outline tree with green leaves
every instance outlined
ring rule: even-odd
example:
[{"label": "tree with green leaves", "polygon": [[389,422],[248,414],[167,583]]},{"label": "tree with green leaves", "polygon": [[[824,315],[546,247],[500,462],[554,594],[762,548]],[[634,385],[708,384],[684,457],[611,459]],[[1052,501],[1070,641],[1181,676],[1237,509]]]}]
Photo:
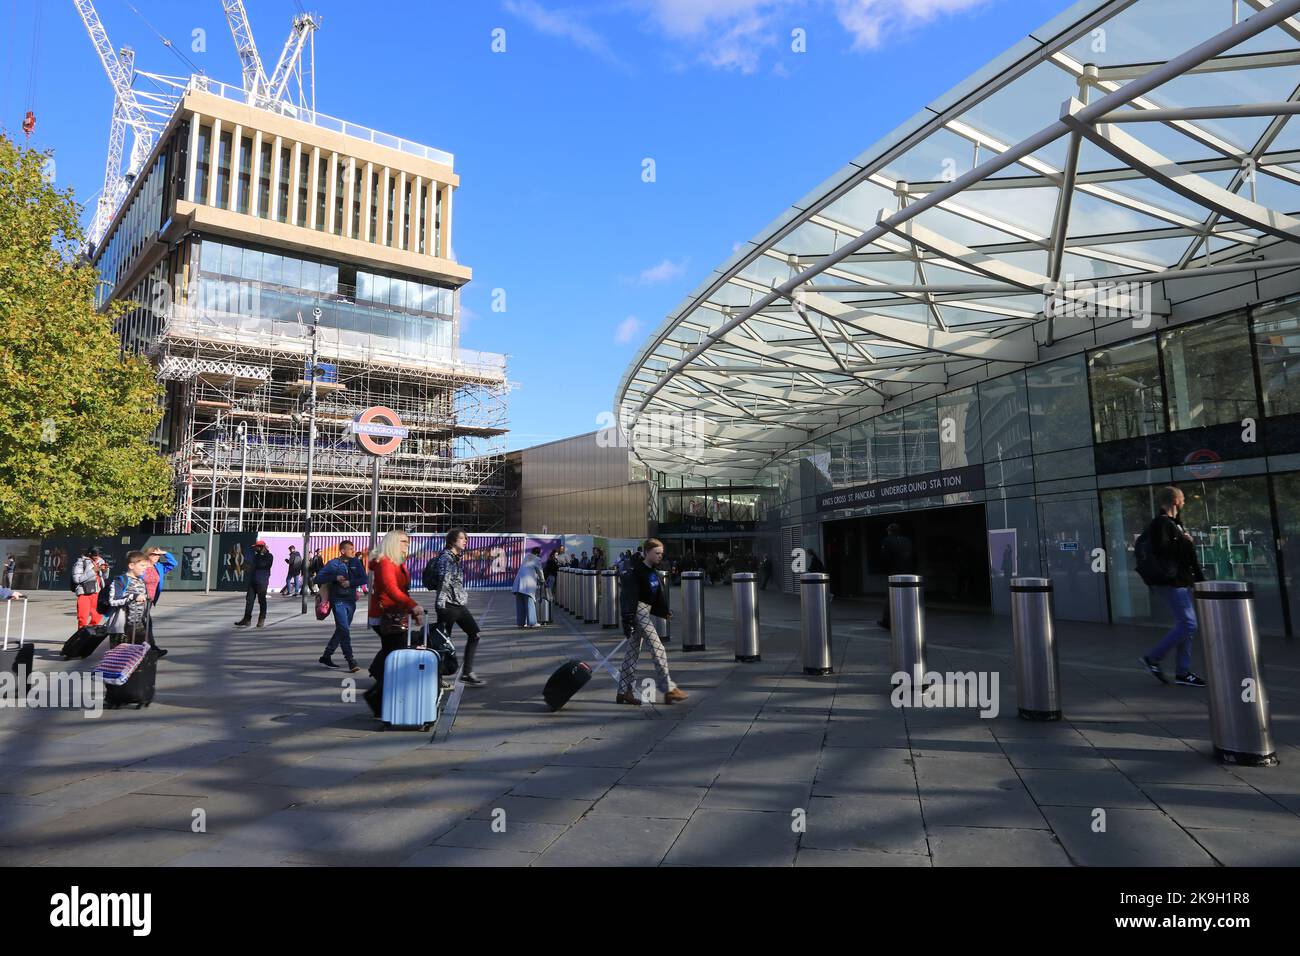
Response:
[{"label": "tree with green leaves", "polygon": [[58,190],[45,176],[49,154],[20,146],[0,131],[0,535],[110,534],[170,510],[172,469],[150,440],[162,417],[162,391],[147,358],[122,354],[114,323],[129,306],[117,302],[101,313],[94,305],[98,271],[81,257],[80,207],[69,190]]}]

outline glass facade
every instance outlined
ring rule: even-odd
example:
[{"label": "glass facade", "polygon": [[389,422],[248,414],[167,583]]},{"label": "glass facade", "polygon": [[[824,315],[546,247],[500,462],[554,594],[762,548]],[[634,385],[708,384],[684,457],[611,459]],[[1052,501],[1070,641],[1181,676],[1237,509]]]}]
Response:
[{"label": "glass facade", "polygon": [[[687,478],[685,486],[660,478],[661,521],[751,520],[776,554],[784,534],[814,542],[809,530],[835,522],[973,503],[983,506],[992,610],[1008,612],[1008,574],[1049,575],[1058,580],[1058,613],[1067,619],[1156,623],[1168,616],[1133,570],[1133,542],[1152,519],[1158,488],[1175,483],[1187,497],[1183,520],[1193,536],[1206,578],[1251,581],[1262,633],[1294,633],[1300,626],[1300,392],[1300,299],[1209,318],[1041,364],[860,420],[772,462],[760,473],[770,492],[722,495]],[[983,465],[982,487],[836,511],[818,511],[818,494],[835,490]]]}]

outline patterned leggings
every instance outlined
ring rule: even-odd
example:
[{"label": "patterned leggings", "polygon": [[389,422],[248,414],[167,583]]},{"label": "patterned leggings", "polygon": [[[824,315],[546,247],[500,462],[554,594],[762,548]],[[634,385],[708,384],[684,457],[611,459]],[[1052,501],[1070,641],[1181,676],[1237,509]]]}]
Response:
[{"label": "patterned leggings", "polygon": [[637,663],[644,643],[648,642],[656,675],[656,685],[659,692],[665,694],[676,687],[669,674],[666,653],[651,618],[649,605],[639,602],[637,606],[634,626],[628,640],[619,675],[618,693],[634,693],[633,685]]}]

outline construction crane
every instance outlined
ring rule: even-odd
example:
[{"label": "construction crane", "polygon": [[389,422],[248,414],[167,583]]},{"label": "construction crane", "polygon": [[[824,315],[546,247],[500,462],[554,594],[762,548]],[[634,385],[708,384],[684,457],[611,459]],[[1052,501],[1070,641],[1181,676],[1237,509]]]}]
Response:
[{"label": "construction crane", "polygon": [[[290,33],[270,78],[266,75],[263,63],[255,43],[243,0],[222,0],[222,6],[241,62],[243,89],[252,104],[263,108],[279,110],[296,105],[288,98],[290,80],[296,75],[298,79],[298,106],[314,111],[314,73],[310,69],[310,64],[314,57],[314,31],[319,28],[319,19],[315,14],[304,13],[294,18]],[[313,44],[309,64],[311,80],[309,84],[310,98],[303,96],[303,53],[309,43]]]},{"label": "construction crane", "polygon": [[[114,106],[105,171],[104,185],[88,235],[88,244],[95,247],[99,243],[130,184],[141,171],[153,147],[156,134],[156,124],[150,121],[131,86],[134,67],[134,52],[127,46],[119,53],[114,48],[91,0],[73,0],[114,92]],[[127,171],[122,173],[122,156],[127,128],[132,132],[133,141]]]}]

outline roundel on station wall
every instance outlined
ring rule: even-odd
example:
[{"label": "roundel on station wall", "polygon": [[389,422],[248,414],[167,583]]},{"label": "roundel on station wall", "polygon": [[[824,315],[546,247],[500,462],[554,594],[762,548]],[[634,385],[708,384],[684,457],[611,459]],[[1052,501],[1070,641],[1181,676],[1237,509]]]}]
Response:
[{"label": "roundel on station wall", "polygon": [[396,451],[401,441],[408,433],[395,410],[382,406],[373,406],[362,412],[354,421],[353,430],[357,444],[364,450],[374,455],[380,456],[389,455]]}]

